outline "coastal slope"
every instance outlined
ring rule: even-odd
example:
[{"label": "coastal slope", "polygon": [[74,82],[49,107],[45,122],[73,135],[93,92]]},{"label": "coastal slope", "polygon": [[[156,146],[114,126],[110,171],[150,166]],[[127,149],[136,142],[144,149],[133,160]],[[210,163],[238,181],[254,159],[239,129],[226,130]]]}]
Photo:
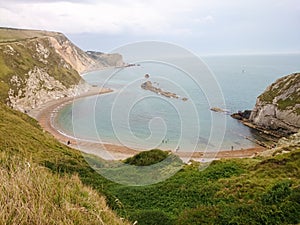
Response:
[{"label": "coastal slope", "polygon": [[122,58],[119,54],[109,54],[99,53],[102,57],[95,57],[96,53],[89,53],[85,52],[73,44],[67,37],[60,33],[56,32],[29,30],[25,30],[6,28],[0,28],[0,101],[19,111],[26,112],[50,100],[57,99],[63,97],[70,97],[75,96],[87,91],[90,87],[81,78],[80,73],[86,72],[92,70],[102,69],[106,67],[121,66],[124,64]]},{"label": "coastal slope", "polygon": [[257,99],[256,104],[250,115],[250,121],[257,126],[267,129],[277,131],[284,134],[289,134],[298,132],[300,128],[300,73],[294,73],[287,76],[283,77],[279,79],[268,87]]},{"label": "coastal slope", "polygon": [[72,149],[58,142],[48,133],[43,131],[36,121],[27,115],[12,109],[0,102],[0,189],[2,190],[0,196],[0,224],[116,224],[130,224],[125,221],[120,219],[107,205],[101,187],[111,183],[91,169],[80,152]]}]

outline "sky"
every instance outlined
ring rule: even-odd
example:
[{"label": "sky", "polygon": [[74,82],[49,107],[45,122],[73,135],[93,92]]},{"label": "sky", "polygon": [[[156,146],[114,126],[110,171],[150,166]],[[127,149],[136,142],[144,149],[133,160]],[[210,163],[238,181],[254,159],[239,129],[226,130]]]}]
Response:
[{"label": "sky", "polygon": [[138,1],[128,0],[10,0],[0,0],[0,26],[9,27],[58,31],[63,33],[82,49],[109,52],[118,47],[129,43],[143,41],[163,41],[178,45],[198,54],[240,54],[300,52],[300,0],[294,0],[186,0],[142,0]]}]

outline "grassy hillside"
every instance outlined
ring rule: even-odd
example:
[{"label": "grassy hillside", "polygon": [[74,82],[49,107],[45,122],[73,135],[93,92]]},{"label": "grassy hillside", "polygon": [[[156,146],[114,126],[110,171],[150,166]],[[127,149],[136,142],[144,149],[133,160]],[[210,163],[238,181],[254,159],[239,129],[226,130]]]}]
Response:
[{"label": "grassy hillside", "polygon": [[[201,172],[198,169],[197,163],[192,166],[187,166],[174,176],[162,183],[146,187],[137,187],[133,188],[121,187],[114,187],[113,191],[121,201],[127,211],[123,213],[122,209],[117,209],[122,213],[130,215],[131,220],[146,221],[142,224],[296,224],[300,222],[300,184],[299,180],[300,156],[299,150],[290,154],[270,159],[263,160],[259,159],[253,160],[226,160],[215,162],[207,169]],[[159,223],[160,218],[164,218],[165,222]],[[156,221],[156,223],[149,221],[149,218]]]},{"label": "grassy hillside", "polygon": [[[6,215],[13,215],[18,219],[24,219],[18,214],[11,214],[18,204],[24,204],[24,212],[28,209],[22,196],[26,199],[31,199],[35,208],[31,215],[34,219],[37,211],[41,209],[44,217],[50,219],[49,215],[54,215],[54,218],[62,218],[57,210],[62,211],[68,219],[81,222],[86,216],[78,214],[83,213],[91,213],[91,218],[95,218],[91,211],[102,198],[97,195],[104,194],[109,206],[121,217],[127,218],[132,222],[137,220],[139,224],[161,224],[166,225],[187,224],[300,224],[300,150],[298,146],[294,146],[294,150],[289,153],[267,158],[220,160],[212,163],[207,169],[200,171],[198,162],[184,166],[177,174],[161,183],[147,186],[125,186],[111,182],[101,176],[91,169],[79,152],[64,146],[42,131],[35,121],[24,114],[12,110],[0,103],[0,144],[1,148],[0,161],[1,174],[12,174],[12,176],[3,176],[1,187],[1,200],[6,202],[4,193],[15,194],[14,204],[6,206]],[[138,158],[138,162],[148,161],[149,154],[141,154]],[[37,186],[38,183],[48,186],[46,193],[41,192],[43,186]],[[51,194],[56,187],[62,194],[55,195]],[[45,206],[44,204],[48,204],[52,211],[42,210]],[[42,200],[43,196],[48,196],[49,203]],[[21,182],[13,177],[19,177],[28,183]],[[116,225],[119,221],[112,215]],[[1,215],[2,221],[8,218]],[[142,159],[143,155],[146,155],[147,159]],[[28,161],[32,167],[26,166]],[[106,219],[100,214],[102,221]],[[21,188],[13,189],[14,185]],[[112,217],[109,211],[108,218]],[[98,212],[99,208],[94,208]]]},{"label": "grassy hillside", "polygon": [[73,176],[53,174],[46,168],[18,157],[12,157],[4,152],[1,152],[0,177],[1,188],[0,201],[0,224],[125,224],[106,206],[105,198],[100,195],[94,190],[82,184],[77,174]]},{"label": "grassy hillside", "polygon": [[[122,222],[107,206],[103,195],[100,196],[102,183],[110,183],[91,170],[79,152],[68,148],[59,143],[50,135],[42,131],[37,122],[26,115],[12,110],[0,102],[0,188],[1,192],[0,197],[0,224],[127,224],[126,222]],[[98,191],[93,190],[90,186],[98,186]],[[82,182],[89,185],[83,185]]]}]

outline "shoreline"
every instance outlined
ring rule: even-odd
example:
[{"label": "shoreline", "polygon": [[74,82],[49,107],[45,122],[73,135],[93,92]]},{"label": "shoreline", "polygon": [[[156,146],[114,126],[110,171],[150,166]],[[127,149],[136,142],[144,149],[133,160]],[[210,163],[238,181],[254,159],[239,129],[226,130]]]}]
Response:
[{"label": "shoreline", "polygon": [[[68,146],[78,150],[82,152],[95,155],[107,160],[119,160],[131,157],[136,154],[140,152],[140,151],[123,146],[118,145],[109,143],[104,143],[92,141],[79,140],[74,137],[65,134],[61,132],[54,127],[52,123],[53,119],[56,115],[58,109],[72,102],[72,101],[86,97],[110,93],[114,91],[112,89],[96,87],[91,87],[90,90],[80,95],[73,97],[67,97],[54,100],[47,102],[39,107],[30,111],[28,115],[38,120],[39,123],[43,129],[51,134],[60,142]],[[253,157],[266,150],[266,148],[262,147],[254,147],[245,149],[237,150],[223,150],[217,151],[195,152],[172,152],[182,158],[189,159],[197,161],[209,160],[213,160],[223,158],[248,158]],[[67,143],[70,141],[69,146]]]}]

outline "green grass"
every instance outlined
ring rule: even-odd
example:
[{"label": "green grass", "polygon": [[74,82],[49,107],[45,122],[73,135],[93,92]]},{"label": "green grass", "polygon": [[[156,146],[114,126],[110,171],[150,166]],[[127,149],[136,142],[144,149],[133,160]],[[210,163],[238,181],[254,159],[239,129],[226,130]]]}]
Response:
[{"label": "green grass", "polygon": [[[104,195],[109,206],[120,216],[128,219],[133,222],[137,220],[139,224],[162,224],[166,225],[185,224],[296,224],[300,222],[300,148],[296,149],[287,154],[278,155],[274,157],[249,159],[235,159],[215,161],[206,170],[199,170],[200,164],[195,162],[190,165],[185,165],[173,176],[159,183],[145,186],[130,186],[113,183],[97,173],[88,165],[87,160],[100,172],[105,172],[105,166],[110,166],[118,178],[125,176],[124,165],[120,162],[108,162],[93,156],[86,155],[87,162],[82,154],[59,143],[49,134],[42,131],[37,122],[26,115],[12,110],[0,103],[0,164],[2,169],[10,170],[7,157],[15,161],[17,157],[21,163],[14,164],[16,171],[21,171],[27,161],[44,171],[40,176],[45,176],[44,183],[51,176],[49,184],[62,182],[63,186],[67,181],[73,189],[73,179],[80,190],[77,196],[71,191],[75,196],[65,196],[66,202],[73,202],[72,197],[79,208],[84,207],[90,211],[94,206],[93,201],[81,200],[81,196],[89,198],[88,193],[81,185],[88,186],[97,192],[97,194]],[[146,163],[160,161],[157,165],[169,159],[170,167],[164,168],[171,171],[174,165],[178,166],[176,157],[168,157],[162,161],[149,157],[153,153],[146,152]],[[58,199],[50,203],[64,205],[58,196],[49,199]],[[134,166],[130,166],[131,175],[140,171]],[[34,199],[37,195],[27,190],[29,196]],[[132,157],[144,163],[143,157]],[[137,173],[139,179],[147,179]],[[166,170],[157,170],[162,174]],[[16,202],[22,197],[16,197]],[[158,155],[162,155],[160,151],[157,151]],[[2,191],[4,186],[1,184]]]},{"label": "green grass", "polygon": [[[300,169],[300,151],[298,150],[281,158],[279,157],[263,160],[258,159],[232,160],[224,160],[212,163],[206,170],[199,172],[197,164],[190,166],[186,166],[173,177],[161,183],[145,187],[129,187],[117,186],[110,189],[122,203],[123,207],[119,208],[116,204],[114,208],[123,215],[130,215],[131,220],[145,219],[143,224],[152,224],[146,218],[153,218],[154,222],[159,218],[154,218],[155,212],[159,212],[168,218],[169,224],[280,224],[292,224],[300,222],[300,198],[296,198],[300,193],[299,179]],[[157,217],[162,216],[157,213]]]},{"label": "green grass", "polygon": [[127,164],[138,166],[147,166],[155,164],[160,162],[164,160],[169,156],[168,152],[162,151],[158,149],[153,149],[153,150],[142,152],[132,157],[126,159],[124,162]]},{"label": "green grass", "polygon": [[[300,104],[300,94],[296,92],[292,94],[287,98],[283,100],[282,99],[278,100],[278,108],[281,110],[283,110],[291,108],[298,104]],[[297,113],[299,109],[298,107],[298,110],[296,110]]]},{"label": "green grass", "polygon": [[93,224],[129,224],[121,221],[107,206],[105,198],[94,190],[82,184],[78,175],[61,175],[51,173],[47,168],[37,165],[31,161],[24,160],[1,151],[0,178],[0,185],[1,189],[0,200],[0,224]]},{"label": "green grass", "polygon": [[[109,182],[91,170],[79,152],[66,147],[59,143],[50,135],[42,131],[37,122],[26,115],[12,110],[6,106],[0,103],[0,183],[1,194],[0,195],[0,223],[3,224],[113,224],[127,224],[126,222],[122,222],[106,205],[105,199],[101,193],[101,184]],[[92,183],[98,187],[98,191],[91,189]]]}]

